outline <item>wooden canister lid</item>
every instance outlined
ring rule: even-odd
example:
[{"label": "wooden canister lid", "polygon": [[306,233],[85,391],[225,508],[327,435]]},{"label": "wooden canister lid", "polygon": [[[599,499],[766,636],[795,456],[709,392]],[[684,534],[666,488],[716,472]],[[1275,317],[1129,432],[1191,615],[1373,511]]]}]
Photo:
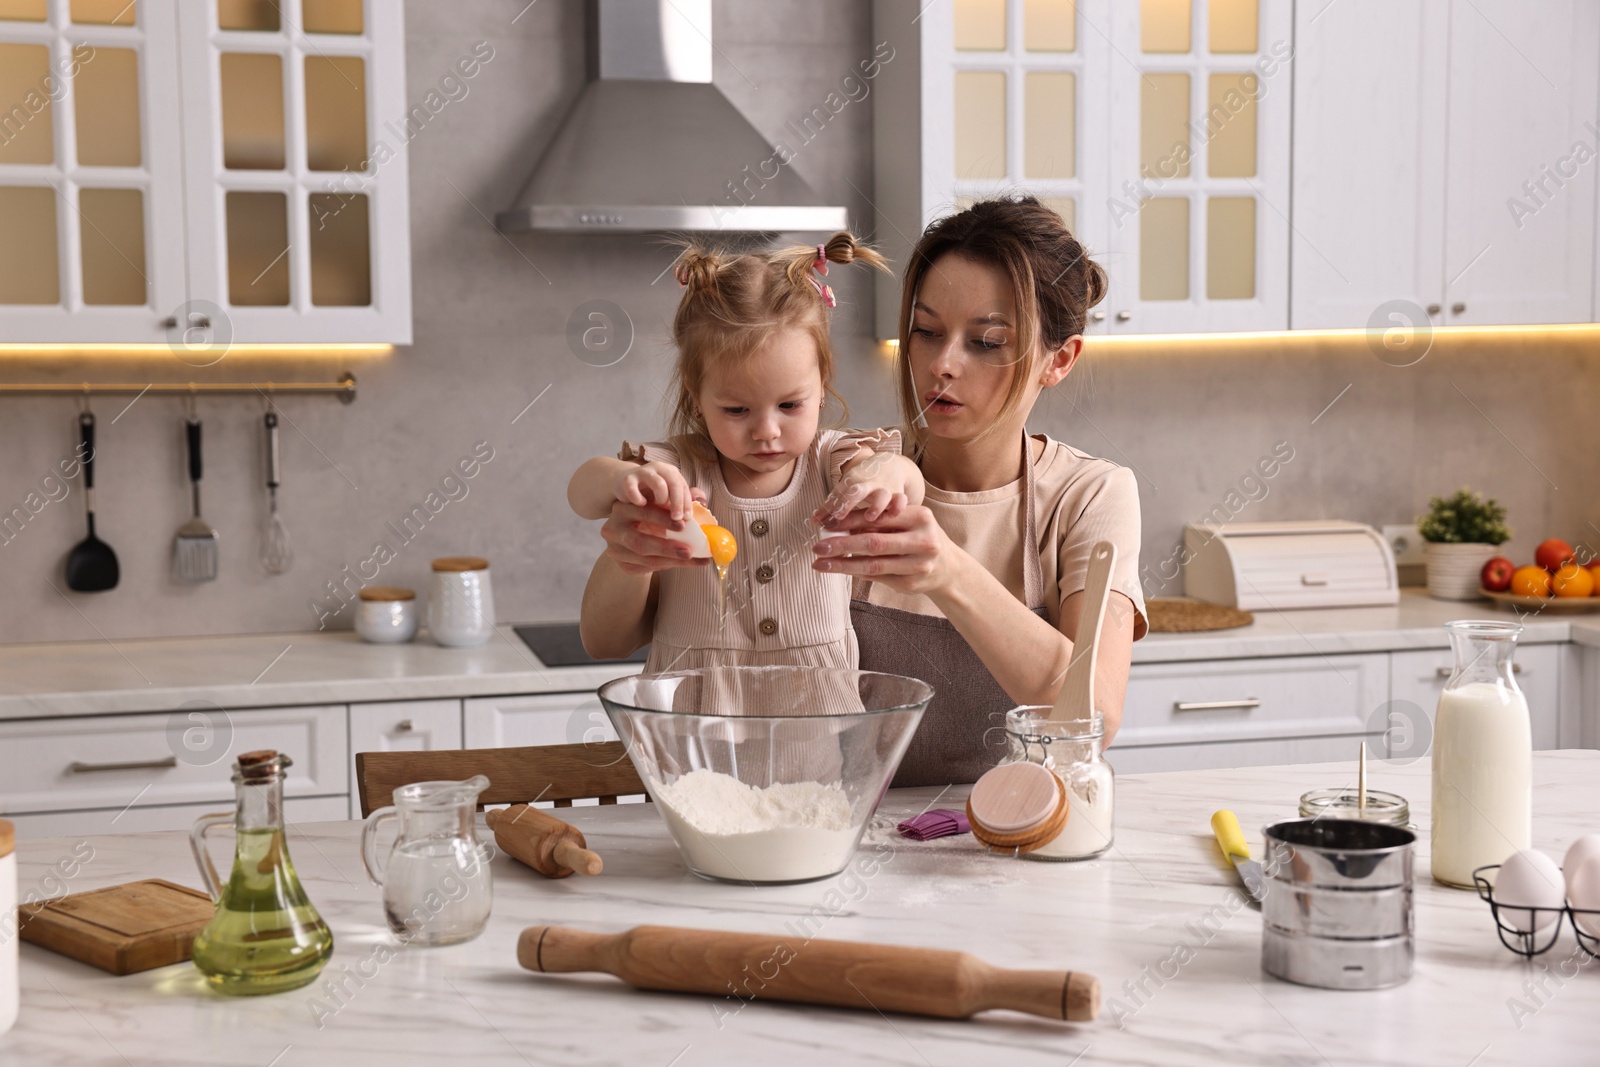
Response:
[{"label": "wooden canister lid", "polygon": [[7,820],[0,819],[0,858],[10,855],[14,850],[15,839],[14,824]]},{"label": "wooden canister lid", "polygon": [[363,587],[358,594],[360,600],[370,602],[387,602],[410,601],[415,599],[415,592],[411,589],[399,587],[379,586],[375,587]]},{"label": "wooden canister lid", "polygon": [[431,564],[433,572],[464,572],[485,570],[489,569],[489,564],[486,559],[479,557],[447,557],[434,559]]},{"label": "wooden canister lid", "polygon": [[1020,761],[1000,765],[985,773],[974,786],[969,801],[971,808],[988,830],[1001,835],[1030,831],[1045,823],[1055,811],[1058,795],[1056,776],[1041,764]]}]

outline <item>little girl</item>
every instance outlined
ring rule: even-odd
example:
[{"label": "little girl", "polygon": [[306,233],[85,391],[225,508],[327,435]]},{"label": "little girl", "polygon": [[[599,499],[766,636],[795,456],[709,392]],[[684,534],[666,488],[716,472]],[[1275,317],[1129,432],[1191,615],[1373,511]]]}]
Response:
[{"label": "little girl", "polygon": [[568,500],[580,517],[607,518],[615,502],[663,507],[675,521],[691,520],[692,502],[701,499],[737,542],[725,613],[719,611],[718,576],[706,566],[631,574],[602,557],[585,592],[582,625],[586,645],[614,647],[629,634],[651,633],[647,672],[742,664],[786,664],[855,668],[859,655],[849,616],[849,579],[812,570],[809,546],[819,533],[809,520],[814,512],[841,514],[861,508],[872,520],[921,502],[924,483],[915,465],[901,456],[899,432],[818,430],[819,416],[833,389],[834,356],[827,323],[834,293],[821,279],[831,263],[862,262],[886,270],[882,257],[843,232],[821,245],[728,256],[692,247],[680,257],[675,271],[684,291],[674,322],[676,396],[667,441],[640,445],[625,441],[618,458],[598,457],[583,463],[569,483]]}]

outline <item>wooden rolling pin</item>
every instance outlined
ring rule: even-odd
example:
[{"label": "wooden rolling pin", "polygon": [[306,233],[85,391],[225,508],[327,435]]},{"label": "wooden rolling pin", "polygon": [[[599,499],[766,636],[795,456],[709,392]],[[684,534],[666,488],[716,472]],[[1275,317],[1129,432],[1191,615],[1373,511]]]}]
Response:
[{"label": "wooden rolling pin", "polygon": [[514,805],[507,808],[488,811],[485,816],[488,826],[493,830],[498,847],[547,877],[562,878],[577,872],[590,876],[602,873],[602,857],[587,849],[584,835],[576,827],[527,805]]},{"label": "wooden rolling pin", "polygon": [[1079,1022],[1096,1020],[1100,1006],[1100,984],[1092,974],[1054,970],[1010,970],[994,967],[967,953],[942,950],[669,927],[645,926],[610,935],[552,926],[527,927],[518,938],[518,961],[525,969],[549,973],[605,972],[641,989],[697,993],[748,1000],[756,998],[961,1019],[989,1009],[1008,1009],[1053,1019]]}]

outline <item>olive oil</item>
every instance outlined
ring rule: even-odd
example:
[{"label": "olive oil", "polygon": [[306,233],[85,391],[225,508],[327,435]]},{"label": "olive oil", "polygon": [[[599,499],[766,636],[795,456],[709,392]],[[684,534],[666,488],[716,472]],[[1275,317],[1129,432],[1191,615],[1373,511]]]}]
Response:
[{"label": "olive oil", "polygon": [[[282,773],[291,760],[270,750],[243,754],[235,766],[236,812],[200,817],[190,837],[200,871],[217,906],[216,914],[195,938],[191,958],[213,989],[231,995],[266,994],[299,988],[315,980],[333,951],[333,936],[308,898],[296,873],[285,841],[282,811]],[[230,823],[236,830],[234,861],[228,881],[222,884],[203,842],[207,830]]]},{"label": "olive oil", "polygon": [[330,931],[305,895],[283,842],[282,829],[239,830],[232,873],[222,895],[216,915],[195,939],[192,958],[212,987],[229,994],[269,993],[298,988],[315,979],[332,953],[333,941]]}]

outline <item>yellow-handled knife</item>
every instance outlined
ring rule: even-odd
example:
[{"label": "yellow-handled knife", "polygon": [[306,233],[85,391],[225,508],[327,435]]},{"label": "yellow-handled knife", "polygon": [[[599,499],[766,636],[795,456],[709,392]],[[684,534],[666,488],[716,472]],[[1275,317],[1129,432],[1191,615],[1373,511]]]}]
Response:
[{"label": "yellow-handled knife", "polygon": [[1265,896],[1265,882],[1264,873],[1260,863],[1251,859],[1250,850],[1236,816],[1232,811],[1224,809],[1215,812],[1209,821],[1224,857],[1232,863],[1242,882],[1252,906],[1259,908]]}]

